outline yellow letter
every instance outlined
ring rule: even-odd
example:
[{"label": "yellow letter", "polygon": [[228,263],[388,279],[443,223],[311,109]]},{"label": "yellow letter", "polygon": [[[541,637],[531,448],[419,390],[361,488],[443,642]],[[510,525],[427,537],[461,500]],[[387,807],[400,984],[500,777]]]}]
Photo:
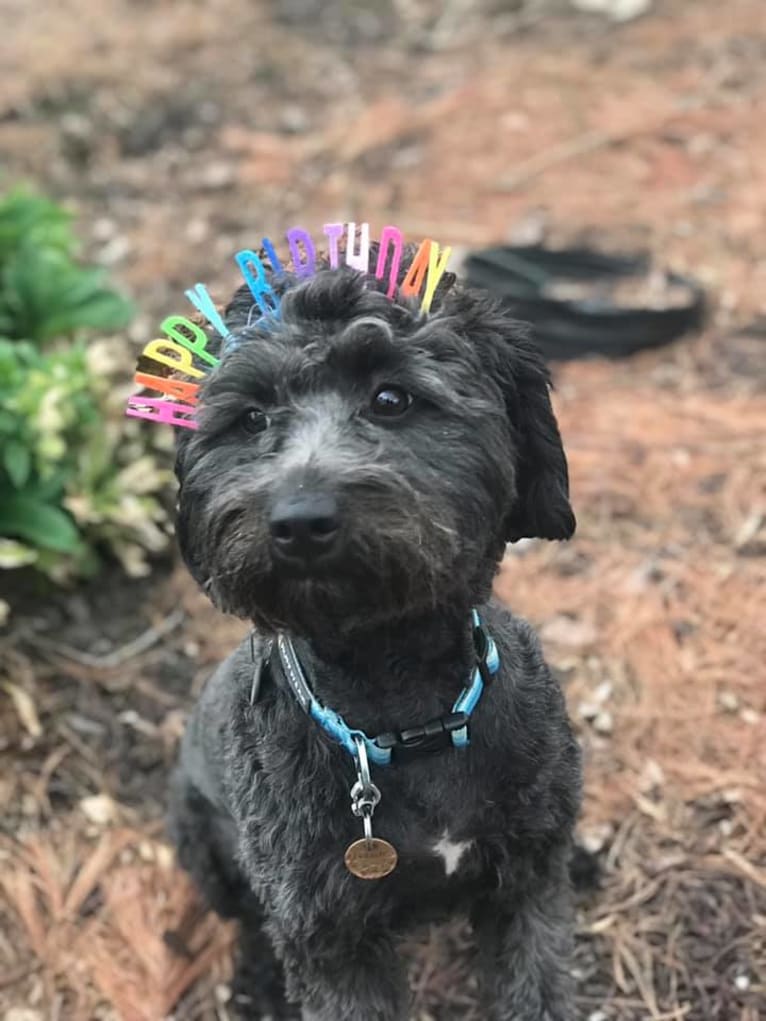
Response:
[{"label": "yellow letter", "polygon": [[429,250],[429,261],[426,288],[421,306],[421,312],[429,312],[432,301],[440,280],[446,269],[451,253],[451,247],[446,247],[439,258],[439,244],[433,241]]},{"label": "yellow letter", "polygon": [[[193,365],[192,353],[186,348],[164,339],[156,339],[146,345],[143,351],[143,356],[194,378],[203,378],[205,374]],[[172,352],[178,356],[174,357],[164,352]]]}]

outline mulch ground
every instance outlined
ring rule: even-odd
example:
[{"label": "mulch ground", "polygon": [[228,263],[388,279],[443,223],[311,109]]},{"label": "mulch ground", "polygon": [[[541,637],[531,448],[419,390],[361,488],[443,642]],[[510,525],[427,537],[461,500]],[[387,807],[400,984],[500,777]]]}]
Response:
[{"label": "mulch ground", "polygon": [[[566,546],[523,542],[510,553],[497,580],[498,595],[534,622],[561,681],[586,755],[588,788],[579,838],[600,859],[601,887],[579,896],[577,945],[578,1021],[757,1021],[766,1016],[766,345],[764,288],[766,32],[760,0],[668,0],[642,20],[619,27],[554,4],[358,4],[258,3],[241,0],[149,6],[134,0],[64,1],[52,9],[18,3],[6,27],[0,145],[13,178],[24,176],[74,204],[87,251],[133,292],[142,309],[128,340],[134,349],[149,338],[154,318],[183,307],[182,288],[200,278],[222,297],[236,279],[230,253],[279,228],[340,218],[399,223],[409,234],[467,246],[513,237],[592,238],[611,248],[647,246],[662,264],[695,274],[710,289],[712,314],[703,334],[624,362],[556,366],[556,404],[569,456],[579,533]],[[229,1018],[231,931],[206,914],[174,864],[162,830],[164,789],[185,715],[209,672],[244,630],[210,609],[180,567],[159,564],[152,578],[131,582],[112,570],[88,588],[53,595],[25,587],[0,638],[0,1012],[7,1021],[148,1021]],[[458,924],[412,942],[416,1021],[479,1021],[467,932]]]}]

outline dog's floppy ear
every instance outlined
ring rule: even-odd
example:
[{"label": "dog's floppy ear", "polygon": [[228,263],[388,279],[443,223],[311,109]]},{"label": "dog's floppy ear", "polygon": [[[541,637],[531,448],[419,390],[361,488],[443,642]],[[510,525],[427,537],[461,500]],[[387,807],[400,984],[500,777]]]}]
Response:
[{"label": "dog's floppy ear", "polygon": [[505,522],[506,542],[528,537],[551,539],[569,539],[574,532],[576,521],[569,502],[568,468],[559,431],[550,400],[550,376],[537,346],[515,322],[508,340],[508,358],[504,388],[506,403],[517,446],[516,501]]}]

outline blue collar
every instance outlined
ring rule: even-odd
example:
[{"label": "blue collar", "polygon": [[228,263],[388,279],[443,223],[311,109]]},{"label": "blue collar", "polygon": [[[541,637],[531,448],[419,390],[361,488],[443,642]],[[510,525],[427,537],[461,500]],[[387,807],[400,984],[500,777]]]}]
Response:
[{"label": "blue collar", "polygon": [[469,744],[469,720],[485,689],[499,669],[499,656],[495,642],[484,629],[477,611],[472,610],[472,631],[477,660],[468,682],[456,700],[450,714],[404,731],[387,733],[371,738],[361,730],[350,728],[341,715],[320,703],[310,687],[291,638],[282,632],[277,636],[276,645],[281,668],[290,690],[302,708],[336,743],[340,745],[356,760],[358,756],[357,740],[364,744],[370,761],[380,766],[407,760],[415,755],[436,751],[444,747],[462,748]]}]

